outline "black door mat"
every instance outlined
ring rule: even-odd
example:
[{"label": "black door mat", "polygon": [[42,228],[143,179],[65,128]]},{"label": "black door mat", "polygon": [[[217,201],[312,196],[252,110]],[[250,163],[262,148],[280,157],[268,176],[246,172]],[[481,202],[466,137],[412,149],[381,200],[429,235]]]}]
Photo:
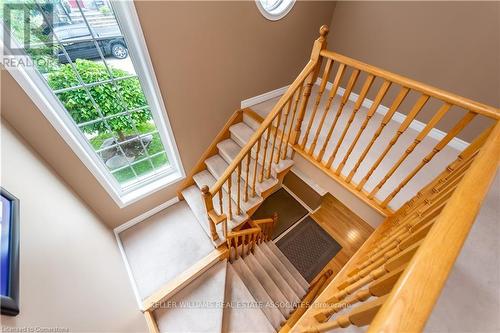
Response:
[{"label": "black door mat", "polygon": [[277,191],[265,199],[261,205],[252,216],[253,219],[262,219],[272,217],[273,213],[278,213],[278,221],[274,229],[272,237],[274,239],[280,235],[295,223],[308,214],[308,210],[301,205],[293,196],[288,193],[285,189],[282,188]]},{"label": "black door mat", "polygon": [[282,238],[276,244],[278,247],[308,282],[311,282],[317,275],[341,249],[340,245],[309,216],[291,230]]}]

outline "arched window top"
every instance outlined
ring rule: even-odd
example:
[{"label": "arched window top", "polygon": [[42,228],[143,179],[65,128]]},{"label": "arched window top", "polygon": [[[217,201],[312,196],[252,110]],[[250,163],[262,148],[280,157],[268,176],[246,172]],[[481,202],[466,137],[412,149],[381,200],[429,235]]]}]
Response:
[{"label": "arched window top", "polygon": [[256,4],[263,16],[270,20],[276,21],[282,18],[287,15],[292,8],[295,3],[295,0],[256,0]]}]

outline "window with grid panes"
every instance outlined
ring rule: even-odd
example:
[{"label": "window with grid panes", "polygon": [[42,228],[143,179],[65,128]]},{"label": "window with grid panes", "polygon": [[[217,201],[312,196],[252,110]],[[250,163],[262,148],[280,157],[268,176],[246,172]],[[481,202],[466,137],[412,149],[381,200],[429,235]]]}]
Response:
[{"label": "window with grid panes", "polygon": [[164,177],[179,172],[180,164],[175,146],[171,141],[170,129],[158,105],[161,98],[152,86],[147,71],[143,70],[143,64],[136,65],[136,61],[147,57],[139,45],[133,45],[120,26],[131,22],[119,22],[113,8],[119,4],[106,1],[56,0],[48,2],[34,1],[23,2],[15,1],[3,3],[2,16],[4,26],[10,33],[10,42],[22,47],[26,54],[32,61],[33,66],[57,100],[55,111],[65,118],[71,129],[92,156],[92,160],[112,185],[117,195],[124,195]]}]

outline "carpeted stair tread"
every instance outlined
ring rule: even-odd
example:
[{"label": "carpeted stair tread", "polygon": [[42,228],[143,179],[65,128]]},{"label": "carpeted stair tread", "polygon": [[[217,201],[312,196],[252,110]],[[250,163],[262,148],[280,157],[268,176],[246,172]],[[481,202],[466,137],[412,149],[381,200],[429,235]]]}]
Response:
[{"label": "carpeted stair tread", "polygon": [[249,127],[255,131],[257,131],[261,124],[262,123],[245,113],[243,113],[243,122]]},{"label": "carpeted stair tread", "polygon": [[[229,164],[218,154],[207,159],[205,162],[209,171],[216,179],[220,179],[226,170]],[[246,202],[243,200],[244,196],[245,186],[245,181],[242,179],[240,179],[240,201],[241,209],[245,212],[249,211],[262,203],[263,199],[259,196],[255,196],[253,197],[249,196]],[[232,200],[236,203],[238,196],[238,177],[237,172],[233,172],[232,177],[231,194]],[[227,192],[229,189],[228,183],[226,182],[223,187]],[[236,215],[236,205],[232,206],[233,215]]]},{"label": "carpeted stair tread", "polygon": [[[204,170],[199,173],[193,176],[193,178],[198,187],[201,189],[202,186],[206,185],[210,187],[215,184],[216,180],[212,174],[208,170]],[[247,220],[249,216],[243,212],[241,215],[233,214],[232,220],[228,220],[228,230],[231,230]],[[225,214],[228,210],[229,204],[229,197],[226,191],[225,192],[223,188],[223,196],[222,196],[223,207]],[[215,211],[220,215],[220,205],[218,196],[214,196],[212,200]],[[236,204],[233,199],[232,204],[233,209]],[[202,202],[203,206],[205,204]]]},{"label": "carpeted stair tread", "polygon": [[[227,139],[217,144],[219,151],[220,156],[228,163],[232,162],[240,151],[241,147],[232,139]],[[278,180],[271,176],[268,180],[264,177],[262,182],[259,182],[260,175],[262,171],[262,166],[259,164],[257,164],[256,192],[260,195],[264,192],[270,189],[274,186],[278,184]],[[250,184],[253,184],[253,180],[255,167],[255,159],[251,157],[249,165],[249,172],[248,179]],[[246,181],[246,159],[244,159],[242,164],[242,168],[241,177]]]},{"label": "carpeted stair tread", "polygon": [[277,269],[266,256],[259,245],[255,249],[254,255],[255,257],[268,274],[273,280],[277,286],[279,286],[281,291],[287,299],[289,303],[293,304],[297,304],[300,302],[300,298],[286,280]]},{"label": "carpeted stair tread", "polygon": [[294,277],[288,270],[284,264],[281,261],[267,245],[270,242],[264,242],[259,245],[260,249],[277,270],[283,277],[294,291],[297,296],[301,299],[306,293],[308,289],[303,287]]},{"label": "carpeted stair tread", "polygon": [[266,333],[275,332],[275,330],[268,320],[266,316],[262,310],[254,306],[238,306],[238,304],[257,304],[252,295],[234,269],[232,265],[228,264],[226,275],[226,285],[225,302],[231,305],[224,308],[222,330],[220,331],[226,333],[232,332],[236,333],[251,332]]},{"label": "carpeted stair tread", "polygon": [[[200,190],[196,185],[191,185],[193,186],[188,187],[181,192],[185,200],[198,221],[202,228],[211,240],[211,234],[208,223],[208,214],[207,214]],[[217,231],[219,235],[219,239],[215,241],[212,241],[216,247],[223,243],[224,241],[222,230],[222,225],[217,226]]]},{"label": "carpeted stair tread", "polygon": [[268,320],[277,331],[281,326],[281,325],[285,320],[285,318],[281,312],[277,307],[273,306],[273,300],[266,291],[244,261],[244,260],[240,258],[232,263],[232,264],[241,279],[257,302],[260,302],[264,305],[260,308],[265,314]]},{"label": "carpeted stair tread", "polygon": [[245,256],[244,260],[247,265],[271,298],[275,304],[279,304],[278,308],[286,319],[290,313],[293,309],[292,305],[287,299],[273,280],[255,257],[253,254],[249,253],[249,254]]},{"label": "carpeted stair tread", "polygon": [[[238,123],[230,127],[231,137],[237,144],[243,147],[249,142],[254,132],[252,128],[243,123]],[[279,136],[276,140],[274,149],[271,149],[274,139],[272,134],[270,136],[267,149],[265,149],[265,143],[267,135],[265,131],[261,139],[261,147],[258,160],[259,164],[263,164],[264,155],[264,151],[266,152],[265,157],[265,166],[266,168],[272,155],[274,161],[278,153],[280,140]],[[290,159],[286,159],[277,164],[273,164],[271,172],[271,177],[276,177],[276,174],[289,168],[293,165],[293,161]],[[256,145],[252,149],[252,158],[256,159]],[[283,143],[280,155],[282,155],[285,144]],[[290,150],[288,149],[288,155]]]},{"label": "carpeted stair tread", "polygon": [[288,270],[301,285],[306,291],[309,286],[309,284],[306,280],[300,273],[279,249],[274,243],[275,242],[270,242],[266,243],[271,251],[275,254],[286,267]]}]

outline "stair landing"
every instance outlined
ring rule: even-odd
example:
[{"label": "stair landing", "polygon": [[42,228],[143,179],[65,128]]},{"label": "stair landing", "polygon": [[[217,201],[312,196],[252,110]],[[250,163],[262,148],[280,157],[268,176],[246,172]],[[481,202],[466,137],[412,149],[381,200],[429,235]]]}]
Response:
[{"label": "stair landing", "polygon": [[139,301],[143,300],[184,271],[213,251],[214,247],[210,239],[197,221],[195,216],[184,200],[173,205],[145,220],[119,233],[119,237],[137,290]]}]

